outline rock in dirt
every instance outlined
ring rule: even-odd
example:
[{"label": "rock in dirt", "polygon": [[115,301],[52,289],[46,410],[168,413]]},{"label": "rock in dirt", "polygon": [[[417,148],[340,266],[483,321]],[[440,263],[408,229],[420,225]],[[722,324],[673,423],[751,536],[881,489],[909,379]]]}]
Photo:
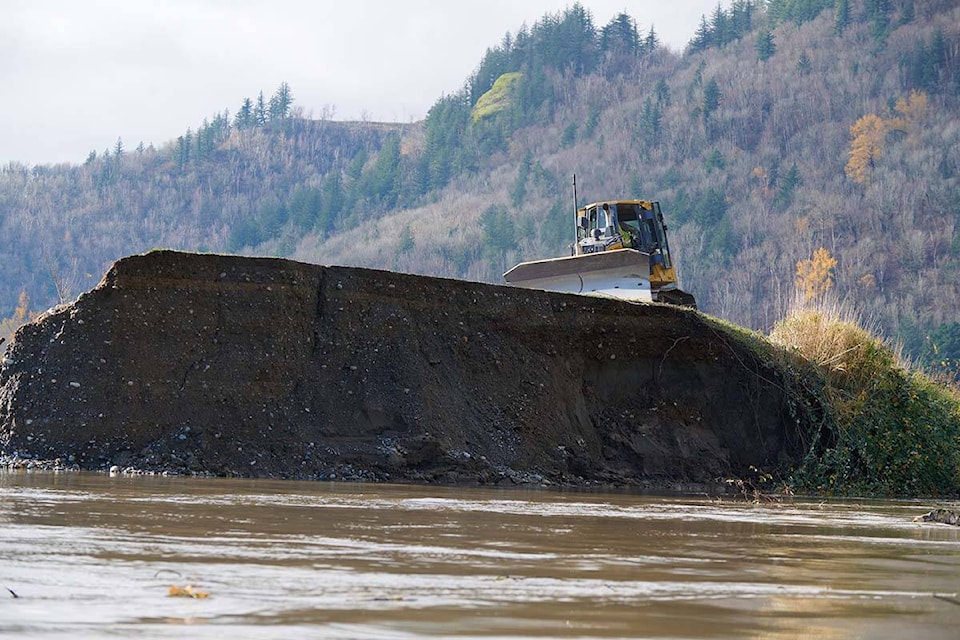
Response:
[{"label": "rock in dirt", "polygon": [[7,349],[0,375],[0,447],[7,457],[68,460],[85,469],[131,468],[260,477],[501,484],[622,484],[666,489],[713,482],[757,468],[776,468],[800,455],[799,427],[783,390],[783,373],[758,360],[752,353],[692,310],[364,269],[304,264],[288,260],[158,251],[118,260],[95,289],[22,328]]}]

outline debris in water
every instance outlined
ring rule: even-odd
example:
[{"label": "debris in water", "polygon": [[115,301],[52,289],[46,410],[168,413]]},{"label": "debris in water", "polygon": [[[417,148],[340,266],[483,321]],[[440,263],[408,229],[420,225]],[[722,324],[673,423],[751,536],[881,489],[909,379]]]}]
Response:
[{"label": "debris in water", "polygon": [[169,588],[168,597],[184,597],[198,599],[204,599],[209,597],[209,593],[203,591],[195,590],[192,585],[189,584],[183,587],[172,585]]},{"label": "debris in water", "polygon": [[960,512],[950,510],[941,508],[937,508],[927,513],[914,518],[914,522],[936,522],[951,525],[960,526]]}]

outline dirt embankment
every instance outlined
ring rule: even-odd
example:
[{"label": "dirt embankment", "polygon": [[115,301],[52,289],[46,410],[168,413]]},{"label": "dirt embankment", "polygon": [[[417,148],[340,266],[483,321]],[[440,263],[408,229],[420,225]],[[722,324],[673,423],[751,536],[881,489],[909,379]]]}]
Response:
[{"label": "dirt embankment", "polygon": [[442,482],[605,483],[660,487],[710,482],[757,467],[775,469],[798,456],[797,421],[790,414],[780,372],[758,362],[749,350],[690,310],[659,305],[646,305],[354,268],[317,266],[288,261],[159,251],[118,261],[94,290],[22,329],[6,351],[0,373],[0,447],[5,453],[64,460],[92,470],[112,466],[271,477]]}]

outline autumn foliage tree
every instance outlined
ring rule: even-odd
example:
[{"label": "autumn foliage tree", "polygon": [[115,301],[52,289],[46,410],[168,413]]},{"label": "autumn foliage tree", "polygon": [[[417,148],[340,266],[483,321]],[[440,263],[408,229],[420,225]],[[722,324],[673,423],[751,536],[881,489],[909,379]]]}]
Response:
[{"label": "autumn foliage tree", "polygon": [[913,90],[907,97],[902,96],[897,100],[894,110],[898,115],[889,121],[891,129],[898,130],[908,134],[912,134],[926,115],[928,103],[928,96],[924,91]]},{"label": "autumn foliage tree", "polygon": [[798,289],[802,292],[803,298],[806,301],[821,297],[834,286],[833,271],[837,264],[837,260],[831,255],[827,249],[820,247],[814,253],[811,259],[800,260],[797,264],[796,271],[796,282]]},{"label": "autumn foliage tree", "polygon": [[12,338],[17,329],[24,324],[34,319],[38,315],[34,312],[30,311],[30,302],[29,297],[26,291],[22,290],[18,298],[18,304],[12,316],[6,319],[0,320],[0,339],[7,340]]},{"label": "autumn foliage tree", "polygon": [[886,138],[889,131],[889,123],[879,116],[872,114],[867,114],[858,119],[850,129],[851,139],[848,161],[845,168],[846,175],[855,182],[862,185],[869,181],[870,171],[874,167],[874,162],[882,153]]},{"label": "autumn foliage tree", "polygon": [[874,161],[881,156],[888,134],[892,131],[899,131],[909,134],[914,130],[926,114],[928,99],[927,94],[921,91],[913,90],[909,96],[899,98],[894,106],[895,116],[886,119],[874,114],[867,114],[858,119],[850,129],[851,139],[848,161],[845,168],[846,175],[856,183],[863,185],[869,181],[870,172],[874,165]]}]

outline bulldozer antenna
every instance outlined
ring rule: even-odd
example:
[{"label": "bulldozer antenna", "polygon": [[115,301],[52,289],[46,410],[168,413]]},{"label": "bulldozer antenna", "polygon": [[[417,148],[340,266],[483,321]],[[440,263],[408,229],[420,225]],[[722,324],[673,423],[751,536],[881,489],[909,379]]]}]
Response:
[{"label": "bulldozer antenna", "polygon": [[579,208],[578,204],[577,187],[576,179],[576,176],[577,175],[573,174],[573,180],[574,202],[575,205],[574,210],[575,214]]}]

